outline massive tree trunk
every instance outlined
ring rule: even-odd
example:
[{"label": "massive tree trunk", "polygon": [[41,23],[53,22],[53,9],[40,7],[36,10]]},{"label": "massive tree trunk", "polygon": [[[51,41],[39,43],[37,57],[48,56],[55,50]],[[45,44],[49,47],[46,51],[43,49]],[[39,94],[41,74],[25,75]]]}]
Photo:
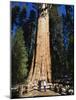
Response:
[{"label": "massive tree trunk", "polygon": [[48,8],[46,4],[42,4],[42,6],[39,18],[38,19],[38,30],[37,34],[36,45],[35,44],[36,48],[33,55],[32,63],[28,78],[28,84],[33,83],[34,83],[35,80],[38,84],[39,79],[40,80],[45,80],[46,82],[50,82],[52,81],[51,66],[51,59],[50,48],[49,33],[49,17]]}]

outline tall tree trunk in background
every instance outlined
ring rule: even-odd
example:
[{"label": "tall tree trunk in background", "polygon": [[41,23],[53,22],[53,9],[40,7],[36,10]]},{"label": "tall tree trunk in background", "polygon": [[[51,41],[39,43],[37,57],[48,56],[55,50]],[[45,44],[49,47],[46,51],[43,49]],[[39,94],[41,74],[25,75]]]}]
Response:
[{"label": "tall tree trunk in background", "polygon": [[36,46],[35,44],[36,48],[33,56],[31,67],[27,81],[28,81],[28,84],[33,83],[34,83],[35,80],[38,84],[39,79],[40,80],[46,80],[46,82],[50,82],[52,81],[51,68],[51,58],[50,49],[49,34],[49,17],[48,8],[46,4],[42,4],[40,15],[38,19],[38,29],[37,33]]}]

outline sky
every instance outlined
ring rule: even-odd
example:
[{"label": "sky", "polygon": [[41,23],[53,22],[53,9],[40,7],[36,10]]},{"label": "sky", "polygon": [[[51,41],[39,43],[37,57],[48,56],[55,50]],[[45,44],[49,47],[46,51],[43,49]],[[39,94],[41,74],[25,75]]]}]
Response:
[{"label": "sky", "polygon": [[65,6],[63,5],[59,5],[58,10],[59,15],[63,15],[62,14],[66,15]]}]

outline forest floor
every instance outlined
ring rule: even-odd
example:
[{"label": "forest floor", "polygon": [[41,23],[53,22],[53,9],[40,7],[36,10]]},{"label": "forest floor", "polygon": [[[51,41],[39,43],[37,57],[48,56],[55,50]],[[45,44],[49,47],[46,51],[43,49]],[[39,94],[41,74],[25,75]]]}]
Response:
[{"label": "forest floor", "polygon": [[22,97],[41,97],[44,96],[42,97],[47,96],[59,96],[60,94],[50,90],[46,90],[46,92],[44,91],[32,90],[34,91],[31,91],[23,95]]}]

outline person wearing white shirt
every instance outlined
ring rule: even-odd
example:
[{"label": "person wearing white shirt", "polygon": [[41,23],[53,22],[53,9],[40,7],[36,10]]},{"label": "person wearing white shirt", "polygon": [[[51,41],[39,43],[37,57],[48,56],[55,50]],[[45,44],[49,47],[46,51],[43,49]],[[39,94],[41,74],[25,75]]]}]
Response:
[{"label": "person wearing white shirt", "polygon": [[46,81],[44,79],[44,90],[46,93]]}]

